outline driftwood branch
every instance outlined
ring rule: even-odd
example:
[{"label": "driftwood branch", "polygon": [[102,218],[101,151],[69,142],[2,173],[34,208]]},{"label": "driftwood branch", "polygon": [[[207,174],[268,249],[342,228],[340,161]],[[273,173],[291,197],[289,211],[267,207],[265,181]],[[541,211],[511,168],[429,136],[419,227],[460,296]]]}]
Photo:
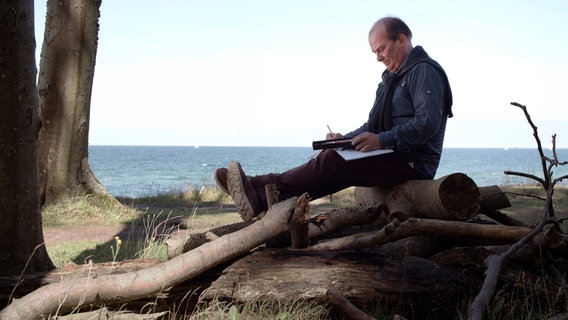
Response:
[{"label": "driftwood branch", "polygon": [[129,301],[157,294],[162,291],[177,284],[192,278],[213,267],[236,257],[243,255],[272,238],[274,234],[279,234],[288,230],[288,223],[297,199],[295,197],[274,205],[269,209],[265,217],[238,232],[220,237],[189,252],[153,267],[125,274],[90,277],[56,283],[45,286],[13,302],[0,312],[0,319],[4,320],[19,319],[34,319],[47,315],[52,314],[57,310],[61,312],[69,311],[83,305],[97,305],[121,301]]},{"label": "driftwood branch", "polygon": [[331,240],[314,245],[307,248],[309,250],[330,250],[359,249],[379,245],[412,236],[427,236],[456,239],[476,239],[494,241],[501,243],[512,243],[520,239],[529,233],[531,229],[526,227],[491,225],[483,225],[463,222],[416,218],[409,218],[408,220],[401,222],[396,218],[381,230],[362,233]]},{"label": "driftwood branch", "polygon": [[[356,208],[348,208],[334,209],[330,211],[316,216],[309,219],[308,230],[308,237],[312,238],[324,235],[344,227],[356,225],[368,224],[372,224],[381,217],[382,207],[358,207]],[[168,252],[168,258],[172,258],[184,252],[189,251],[198,247],[214,238],[238,231],[252,224],[252,221],[246,222],[242,221],[237,223],[219,227],[200,233],[194,233],[184,238],[171,238],[166,241]],[[285,239],[281,240],[280,247],[284,247],[290,245],[290,238],[287,234]]]}]

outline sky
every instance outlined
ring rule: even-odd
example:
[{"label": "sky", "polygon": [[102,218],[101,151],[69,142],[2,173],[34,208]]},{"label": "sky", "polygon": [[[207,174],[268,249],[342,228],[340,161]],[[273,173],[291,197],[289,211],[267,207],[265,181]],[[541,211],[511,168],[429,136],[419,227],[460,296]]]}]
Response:
[{"label": "sky", "polygon": [[[420,45],[443,66],[449,78],[454,96],[453,117],[448,122],[444,147],[459,148],[531,148],[536,146],[532,130],[521,109],[510,104],[515,101],[526,106],[544,147],[550,147],[555,133],[557,148],[568,148],[568,118],[565,79],[568,72],[568,36],[568,1],[483,1],[281,0],[171,0],[167,1],[133,0],[107,0],[102,2],[97,59],[92,96],[89,144],[95,145],[270,146],[311,146],[311,141],[324,139],[328,125],[336,132],[345,133],[361,126],[367,119],[384,66],[377,61],[368,44],[368,31],[376,20],[385,16],[396,16],[404,20],[413,32],[412,45]],[[42,44],[45,19],[45,0],[35,0],[37,57]]]}]

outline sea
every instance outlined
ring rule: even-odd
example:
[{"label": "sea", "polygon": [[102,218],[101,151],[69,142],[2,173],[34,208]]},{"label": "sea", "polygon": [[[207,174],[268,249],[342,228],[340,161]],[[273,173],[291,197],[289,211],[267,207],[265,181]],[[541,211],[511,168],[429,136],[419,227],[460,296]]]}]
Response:
[{"label": "sea", "polygon": [[[310,147],[251,147],[191,146],[107,146],[91,145],[89,149],[89,163],[93,172],[110,194],[116,197],[126,197],[135,198],[200,189],[204,187],[211,187],[215,185],[213,174],[216,168],[225,167],[233,160],[239,161],[247,175],[255,175],[288,170],[305,162],[316,152]],[[445,148],[443,154],[436,178],[455,172],[465,173],[474,180],[478,186],[501,185],[518,185],[535,184],[534,180],[514,175],[505,175],[505,171],[519,172],[543,177],[543,170],[538,149],[511,148],[507,149],[491,148]],[[568,176],[568,166],[553,167],[554,177]],[[568,161],[568,149],[557,149],[556,153],[559,161]],[[545,156],[553,157],[552,150],[544,150]]]}]

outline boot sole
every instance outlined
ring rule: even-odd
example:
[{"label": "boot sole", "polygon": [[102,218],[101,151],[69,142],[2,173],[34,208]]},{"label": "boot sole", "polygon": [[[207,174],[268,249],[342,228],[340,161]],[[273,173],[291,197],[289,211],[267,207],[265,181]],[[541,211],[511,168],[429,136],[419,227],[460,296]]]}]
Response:
[{"label": "boot sole", "polygon": [[236,205],[239,210],[241,218],[245,221],[250,221],[255,217],[253,208],[247,196],[244,188],[243,179],[244,178],[241,174],[241,167],[239,163],[234,161],[229,164],[228,168],[227,177],[227,181],[229,192],[233,199]]}]

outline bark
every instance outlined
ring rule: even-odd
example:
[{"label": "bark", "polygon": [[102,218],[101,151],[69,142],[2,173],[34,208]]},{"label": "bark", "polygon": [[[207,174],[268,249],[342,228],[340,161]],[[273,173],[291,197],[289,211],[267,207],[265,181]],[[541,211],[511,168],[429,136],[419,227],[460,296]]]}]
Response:
[{"label": "bark", "polygon": [[300,197],[294,211],[290,225],[291,231],[291,238],[292,248],[299,249],[303,249],[309,245],[309,239],[308,234],[309,226],[308,222],[310,210],[308,200],[307,194],[304,196]]},{"label": "bark", "polygon": [[43,244],[39,189],[39,161],[38,134],[41,124],[37,93],[36,78],[33,1],[29,0],[0,1],[0,213],[0,275],[8,275],[37,272],[52,269],[53,265]]},{"label": "bark", "polygon": [[305,251],[291,251],[279,249],[260,249],[233,264],[201,295],[205,299],[217,299],[244,302],[253,301],[272,301],[291,302],[301,300],[328,302],[326,294],[329,290],[339,292],[358,308],[365,309],[379,305],[383,311],[389,312],[398,311],[410,319],[455,319],[456,297],[470,296],[480,285],[481,279],[432,262],[428,260],[414,257],[395,258],[366,251],[345,251],[327,252]]},{"label": "bark", "polygon": [[0,319],[5,320],[18,319],[37,318],[51,314],[56,311],[61,312],[68,311],[83,305],[98,304],[111,304],[119,301],[124,302],[135,300],[144,297],[155,295],[177,284],[195,277],[217,265],[243,255],[268,240],[275,234],[279,234],[288,230],[288,222],[296,202],[297,198],[292,198],[283,202],[276,204],[269,209],[265,217],[243,230],[219,238],[185,254],[174,258],[157,266],[126,274],[99,276],[60,282],[43,287],[15,301],[0,312]]},{"label": "bark", "polygon": [[94,193],[107,194],[105,190],[92,172],[88,163],[88,141],[91,95],[96,58],[100,1],[94,0],[70,0],[60,1],[48,0],[47,5],[46,25],[40,63],[39,90],[39,99],[44,125],[40,133],[41,191],[43,203],[52,203],[64,197]]},{"label": "bark", "polygon": [[436,180],[409,180],[390,189],[382,188],[356,188],[356,199],[359,204],[366,205],[375,205],[384,204],[388,214],[402,213],[410,217],[424,217],[448,220],[467,220],[477,213],[480,207],[480,192],[473,180],[463,173],[454,173]]}]

